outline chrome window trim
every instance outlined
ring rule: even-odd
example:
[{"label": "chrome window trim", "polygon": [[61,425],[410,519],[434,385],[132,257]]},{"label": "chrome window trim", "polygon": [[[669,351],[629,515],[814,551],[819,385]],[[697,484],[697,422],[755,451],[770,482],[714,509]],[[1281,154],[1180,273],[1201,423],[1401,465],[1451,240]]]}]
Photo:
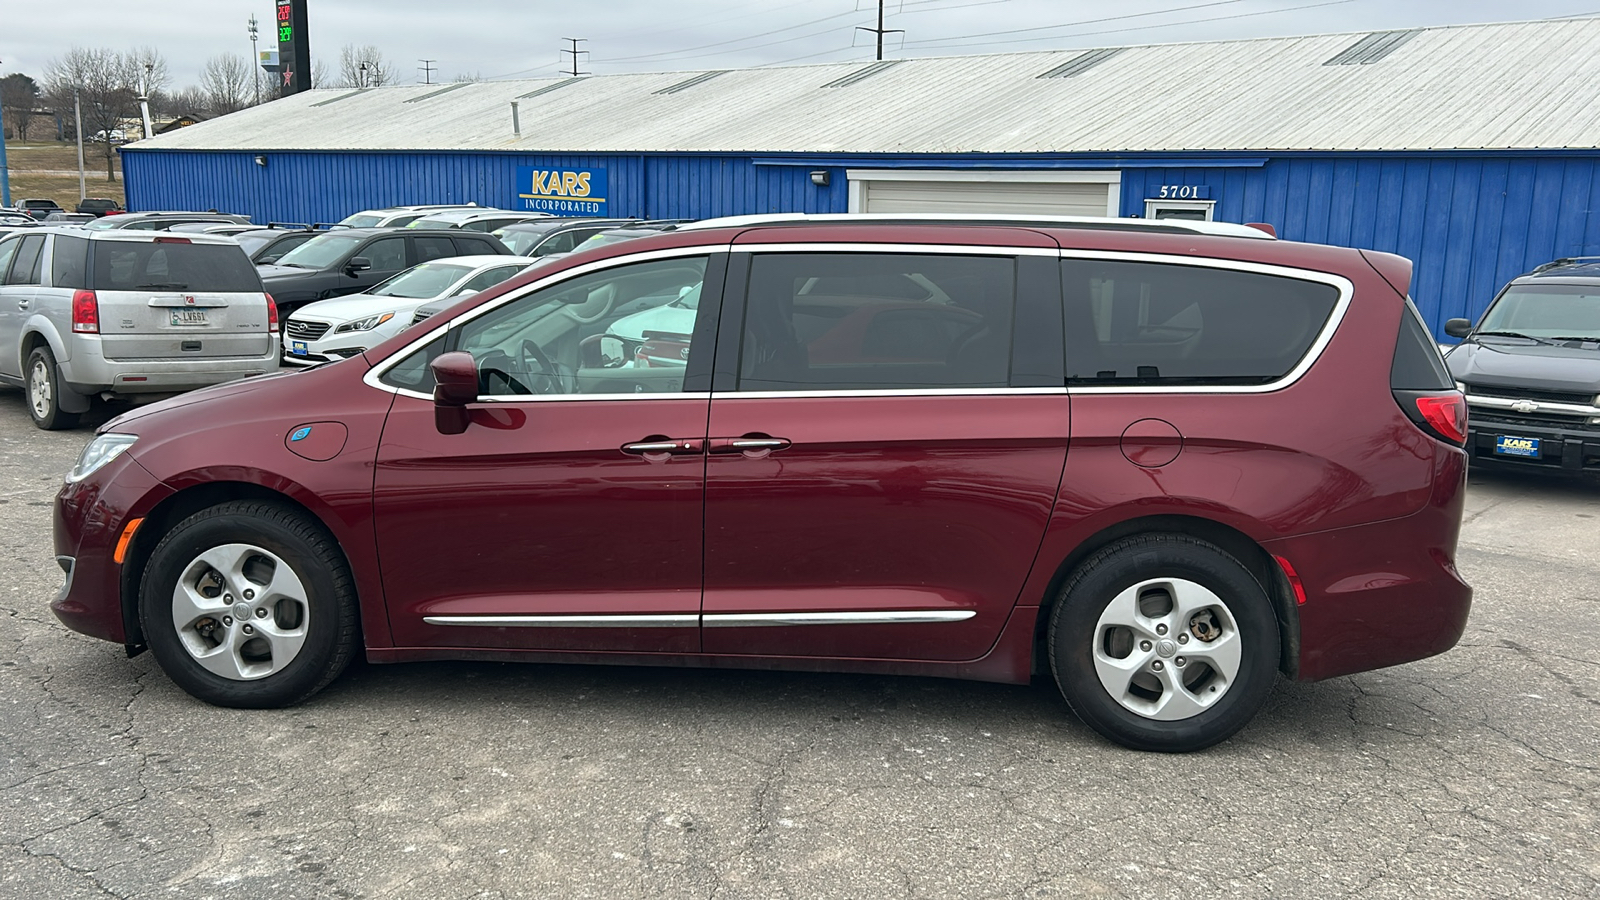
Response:
[{"label": "chrome window trim", "polygon": [[1338,329],[1349,308],[1354,292],[1353,282],[1340,275],[1279,265],[1209,257],[1193,257],[1170,254],[1064,249],[1058,252],[1062,259],[1080,259],[1179,265],[1248,272],[1315,282],[1334,287],[1340,293],[1335,305],[1322,329],[1294,368],[1277,380],[1259,385],[1190,385],[1068,386],[1067,392],[1074,395],[1125,394],[1258,394],[1275,392],[1293,384],[1315,365]]},{"label": "chrome window trim", "polygon": [[660,614],[656,615],[466,615],[424,616],[423,621],[430,625],[497,627],[526,627],[609,628],[696,627],[700,617],[696,614]]},{"label": "chrome window trim", "polygon": [[909,624],[958,622],[973,618],[977,613],[972,610],[900,610],[894,611],[802,612],[703,614],[703,627],[767,627],[854,624]]},{"label": "chrome window trim", "polygon": [[1065,396],[1069,391],[1064,387],[995,387],[991,388],[925,388],[847,389],[833,390],[827,389],[780,391],[715,392],[711,395],[715,400],[813,398],[853,397],[858,398],[888,397],[959,396],[1019,396],[1048,395]]}]

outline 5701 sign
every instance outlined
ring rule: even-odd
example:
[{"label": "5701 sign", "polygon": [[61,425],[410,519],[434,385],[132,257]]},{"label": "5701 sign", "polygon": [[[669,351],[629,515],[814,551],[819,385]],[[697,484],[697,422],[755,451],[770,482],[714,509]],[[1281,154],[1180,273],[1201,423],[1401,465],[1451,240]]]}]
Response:
[{"label": "5701 sign", "polygon": [[1206,185],[1161,185],[1153,199],[1170,200],[1210,200],[1210,187]]}]

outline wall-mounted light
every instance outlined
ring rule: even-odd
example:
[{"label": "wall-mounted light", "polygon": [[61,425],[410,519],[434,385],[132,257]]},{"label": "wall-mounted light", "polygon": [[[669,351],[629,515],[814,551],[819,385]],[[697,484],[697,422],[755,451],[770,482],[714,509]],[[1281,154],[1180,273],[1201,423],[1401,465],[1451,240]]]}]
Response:
[{"label": "wall-mounted light", "polygon": [[258,154],[254,156],[254,160],[255,164],[262,167],[266,167],[268,163],[265,155]]},{"label": "wall-mounted light", "polygon": [[830,182],[830,174],[828,170],[814,170],[809,173],[810,180],[815,185],[821,187],[827,187]]}]

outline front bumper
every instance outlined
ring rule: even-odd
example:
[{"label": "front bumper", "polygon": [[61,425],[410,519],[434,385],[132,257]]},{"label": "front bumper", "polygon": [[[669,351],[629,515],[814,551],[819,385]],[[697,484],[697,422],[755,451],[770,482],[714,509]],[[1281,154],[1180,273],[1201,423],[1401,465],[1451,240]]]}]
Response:
[{"label": "front bumper", "polygon": [[[1469,414],[1467,449],[1473,460],[1517,465],[1524,467],[1571,472],[1600,471],[1600,424],[1588,425],[1585,419],[1552,420],[1548,417],[1524,416],[1472,407]],[[1539,442],[1536,456],[1521,457],[1497,452],[1496,448],[1500,437],[1534,439]]]},{"label": "front bumper", "polygon": [[64,483],[56,499],[53,518],[54,554],[64,570],[64,584],[50,606],[57,618],[70,629],[97,638],[127,645],[135,631],[131,609],[123,609],[122,567],[114,560],[115,547],[127,523],[144,515],[173,492],[125,453],[80,483]]}]

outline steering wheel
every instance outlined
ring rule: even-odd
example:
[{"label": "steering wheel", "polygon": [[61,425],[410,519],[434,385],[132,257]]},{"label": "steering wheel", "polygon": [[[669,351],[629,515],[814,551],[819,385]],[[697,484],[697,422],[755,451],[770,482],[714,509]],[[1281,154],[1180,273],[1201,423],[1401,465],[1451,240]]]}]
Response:
[{"label": "steering wheel", "polygon": [[565,370],[553,363],[538,344],[531,340],[523,340],[519,348],[518,357],[519,371],[528,374],[531,380],[530,386],[532,394],[564,394],[573,392],[573,379]]}]

